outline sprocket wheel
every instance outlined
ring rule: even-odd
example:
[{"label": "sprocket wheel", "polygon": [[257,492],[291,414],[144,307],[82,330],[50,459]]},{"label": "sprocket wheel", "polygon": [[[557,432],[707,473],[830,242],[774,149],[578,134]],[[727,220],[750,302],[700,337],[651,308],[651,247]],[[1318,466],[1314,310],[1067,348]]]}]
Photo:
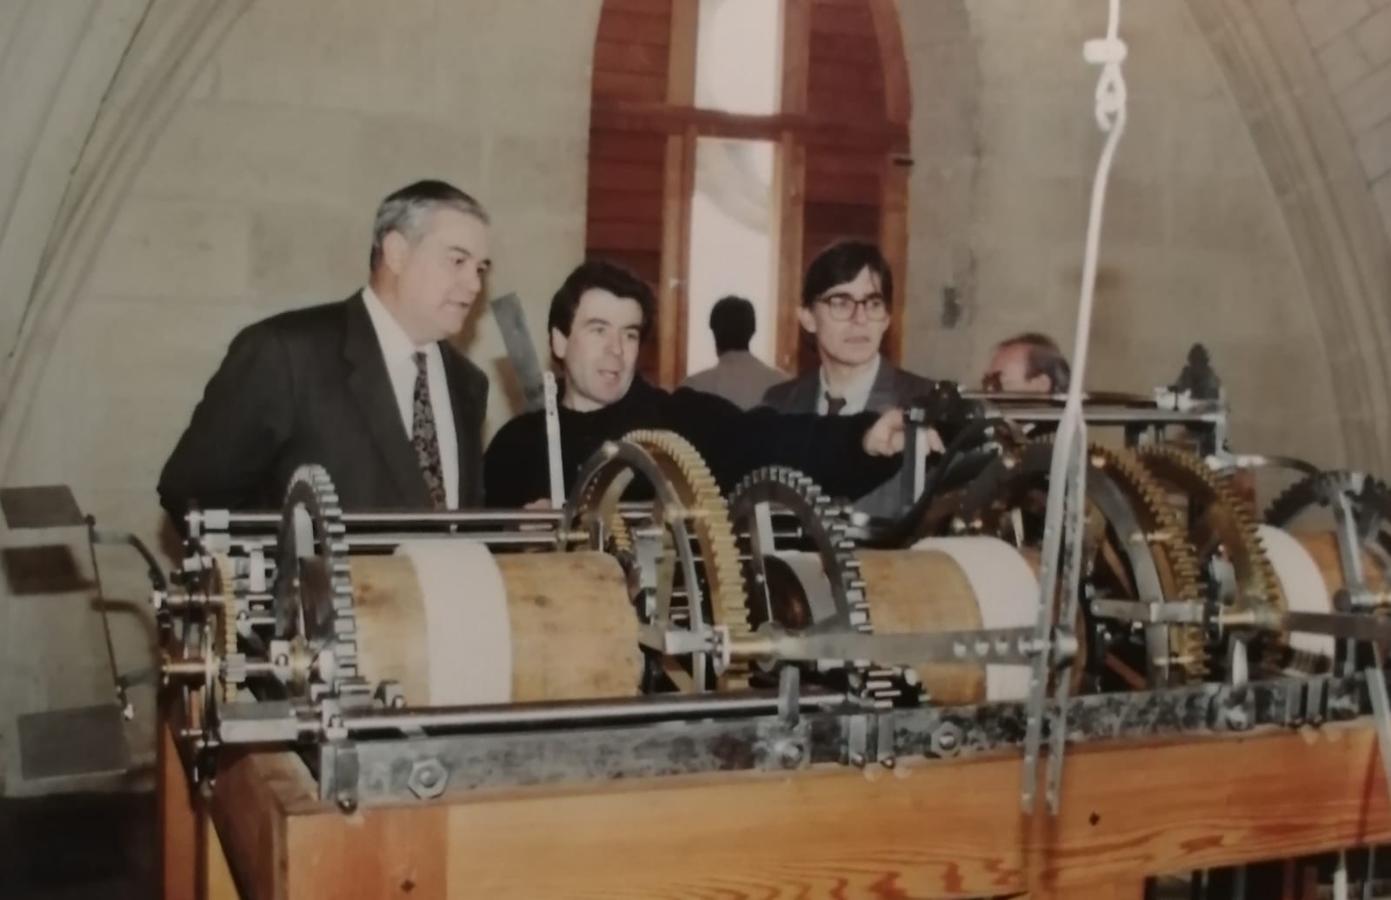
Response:
[{"label": "sprocket wheel", "polygon": [[[635,474],[643,476],[655,494],[651,523],[664,529],[663,558],[647,618],[663,627],[671,627],[677,618],[672,603],[678,571],[688,600],[684,612],[691,631],[707,625],[726,628],[732,640],[751,634],[737,546],[724,500],[704,460],[689,442],[673,432],[637,429],[618,441],[608,441],[582,469],[567,507],[566,518],[572,529],[591,531],[598,525],[608,536],[608,546],[630,567],[634,562],[635,545],[632,532],[619,514],[618,503]],[[747,666],[734,661],[711,682],[705,653],[696,653],[689,674],[669,660],[664,661],[668,675],[679,688],[702,691],[712,686],[730,688],[747,684]]]},{"label": "sprocket wheel", "polygon": [[273,591],[276,638],[290,642],[294,658],[308,661],[308,666],[291,666],[299,671],[290,680],[291,695],[309,693],[312,699],[321,692],[334,695],[365,690],[357,666],[356,626],[347,542],[337,493],[326,470],[317,464],[300,467],[290,479],[282,512],[277,548],[276,578]]},{"label": "sprocket wheel", "polygon": [[[1098,593],[1108,598],[1120,596],[1151,602],[1176,601],[1194,602],[1200,599],[1196,558],[1179,521],[1149,473],[1129,451],[1109,449],[1095,444],[1088,446],[1086,530],[1084,548],[1084,611],[1094,622],[1085,600]],[[948,534],[993,534],[1023,547],[1041,545],[1047,483],[1052,454],[1052,440],[1045,438],[1005,452],[961,493],[954,516],[948,522]],[[1109,636],[1099,634],[1090,650],[1096,676],[1105,668],[1130,687],[1154,686],[1200,678],[1205,674],[1207,658],[1202,628],[1189,625],[1147,626],[1138,666],[1147,672],[1142,676],[1125,652],[1107,650]]]},{"label": "sprocket wheel", "polygon": [[[1185,503],[1190,538],[1197,551],[1209,583],[1209,598],[1217,597],[1222,605],[1238,611],[1283,613],[1287,607],[1280,583],[1268,558],[1257,530],[1257,520],[1250,503],[1235,490],[1230,475],[1216,474],[1199,456],[1175,447],[1159,445],[1143,448],[1138,455],[1155,478],[1182,497]],[[1280,667],[1279,660],[1288,655],[1284,635],[1265,641],[1262,657],[1268,666]],[[1223,561],[1230,566],[1231,576],[1228,582],[1217,565]]]}]

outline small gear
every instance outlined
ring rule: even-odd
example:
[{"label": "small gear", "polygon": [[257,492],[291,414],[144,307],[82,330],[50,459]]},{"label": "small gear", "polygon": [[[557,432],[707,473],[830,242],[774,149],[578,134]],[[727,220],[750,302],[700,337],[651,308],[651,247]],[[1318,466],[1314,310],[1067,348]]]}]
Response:
[{"label": "small gear", "polygon": [[326,470],[317,464],[299,468],[290,479],[282,512],[273,600],[277,637],[295,643],[296,656],[314,660],[317,669],[316,684],[330,695],[357,694],[368,690],[357,669],[356,624],[347,544],[338,495]]},{"label": "small gear", "polygon": [[221,599],[216,608],[216,643],[223,662],[223,673],[220,681],[221,701],[228,702],[233,700],[239,685],[245,680],[245,657],[239,650],[236,626],[236,608],[234,567],[231,558],[224,554],[213,554],[213,569],[216,576],[212,586]]}]

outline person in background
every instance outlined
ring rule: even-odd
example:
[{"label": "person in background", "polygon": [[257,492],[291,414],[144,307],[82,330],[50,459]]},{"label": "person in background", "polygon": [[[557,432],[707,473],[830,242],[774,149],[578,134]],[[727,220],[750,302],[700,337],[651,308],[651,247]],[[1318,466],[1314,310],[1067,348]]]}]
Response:
[{"label": "person in background", "polygon": [[709,323],[718,357],[716,365],[688,377],[680,386],[722,397],[744,410],[758,406],[768,388],[787,380],[786,374],[765,364],[749,351],[750,340],[756,331],[756,319],[754,305],[743,297],[729,295],[716,302],[710,312]]},{"label": "person in background", "polygon": [[[891,269],[876,245],[860,241],[845,241],[830,246],[811,262],[804,280],[799,322],[816,343],[820,366],[791,381],[768,389],[763,403],[781,412],[843,416],[902,407],[931,392],[933,381],[897,367],[882,355],[882,343],[889,326],[894,284]],[[855,508],[876,517],[896,517],[907,507],[908,491],[897,477],[856,498]]]},{"label": "person in background", "polygon": [[1067,392],[1070,382],[1070,366],[1056,342],[1046,335],[1036,332],[1026,332],[1009,338],[997,344],[982,380],[982,389],[989,392],[1061,394]]}]

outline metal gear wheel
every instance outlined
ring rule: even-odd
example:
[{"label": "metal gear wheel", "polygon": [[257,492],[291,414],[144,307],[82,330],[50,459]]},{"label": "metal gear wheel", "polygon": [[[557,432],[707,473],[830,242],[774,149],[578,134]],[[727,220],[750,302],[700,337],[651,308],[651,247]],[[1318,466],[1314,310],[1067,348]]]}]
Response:
[{"label": "metal gear wheel", "polygon": [[[810,477],[788,467],[768,466],[748,474],[730,494],[730,517],[738,533],[747,537],[746,582],[752,619],[773,622],[797,629],[852,629],[866,634],[873,631],[865,583],[855,553],[849,507],[832,501]],[[825,598],[800,597],[806,608],[788,608],[770,589],[769,556],[776,552],[771,526],[770,504],[793,516],[801,530],[801,543],[811,547],[828,590]],[[876,706],[887,706],[905,695],[916,697],[916,673],[909,669],[876,666],[869,661],[847,661],[845,672],[849,685],[862,699]]]},{"label": "metal gear wheel", "polygon": [[746,568],[749,597],[758,609],[752,611],[764,620],[773,619],[764,559],[776,550],[765,512],[772,503],[794,517],[819,561],[821,569],[828,582],[832,609],[808,609],[806,617],[816,626],[848,627],[866,633],[872,631],[864,583],[849,535],[850,523],[847,509],[829,498],[812,479],[791,468],[772,466],[758,469],[746,476],[733,491],[729,503],[730,518],[737,531],[748,536],[750,555]]},{"label": "metal gear wheel", "polygon": [[[1088,590],[1155,602],[1172,601],[1195,602],[1200,599],[1197,560],[1181,523],[1165,499],[1163,491],[1131,452],[1089,445],[1084,579]],[[1047,437],[1005,452],[960,493],[954,515],[946,522],[948,534],[987,533],[1010,539],[1019,546],[1041,544],[1043,535],[1029,529],[1041,527],[1053,444]],[[1148,672],[1141,677],[1127,661],[1097,645],[1093,655],[1105,654],[1093,661],[1111,670],[1134,687],[1201,678],[1206,672],[1207,656],[1202,628],[1190,625],[1146,628],[1143,666]]]},{"label": "metal gear wheel", "polygon": [[[703,602],[688,602],[686,612],[692,630],[707,625],[724,628],[734,640],[751,633],[737,546],[724,500],[704,460],[689,442],[673,432],[637,429],[618,441],[609,441],[582,469],[567,507],[566,519],[572,529],[588,531],[602,527],[610,549],[631,566],[634,549],[632,533],[618,513],[618,503],[635,474],[643,477],[654,491],[653,523],[665,529],[665,557],[680,564],[663,566],[654,609],[656,620],[671,624],[671,602],[676,571],[680,569],[687,594],[692,599],[708,597],[708,608]],[[706,687],[704,654],[696,654],[688,679],[670,665],[667,671],[679,685],[700,691]],[[738,687],[747,682],[747,667],[735,662],[718,675],[717,686]]]},{"label": "metal gear wheel", "polygon": [[[1159,445],[1143,448],[1139,453],[1141,461],[1156,479],[1182,496],[1185,502],[1190,538],[1206,571],[1213,596],[1218,596],[1235,610],[1282,613],[1287,607],[1280,583],[1268,558],[1257,530],[1257,521],[1252,505],[1234,489],[1231,476],[1215,473],[1201,458],[1190,452],[1176,447]],[[1285,637],[1281,635],[1265,643],[1264,660],[1278,668],[1277,660],[1287,654]],[[1232,575],[1229,589],[1220,585],[1215,563],[1220,557],[1230,565]]]},{"label": "metal gear wheel", "polygon": [[356,623],[345,531],[338,495],[326,470],[317,464],[299,468],[290,479],[282,509],[273,597],[276,637],[291,642],[300,657],[312,661],[313,676],[303,673],[291,680],[291,694],[309,692],[311,680],[317,689],[332,695],[366,691],[357,667]]}]

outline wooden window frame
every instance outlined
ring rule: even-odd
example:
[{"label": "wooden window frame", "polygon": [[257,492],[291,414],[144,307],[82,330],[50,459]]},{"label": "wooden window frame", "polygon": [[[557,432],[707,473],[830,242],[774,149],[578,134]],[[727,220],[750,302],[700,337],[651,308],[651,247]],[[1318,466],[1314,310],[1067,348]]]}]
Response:
[{"label": "wooden window frame", "polygon": [[[778,278],[776,366],[795,373],[801,335],[797,317],[803,271],[804,197],[806,149],[810,144],[882,153],[879,244],[901,287],[907,282],[909,130],[912,98],[895,0],[864,0],[870,8],[884,72],[885,121],[881,126],[857,124],[849,129],[836,120],[807,114],[812,0],[783,0],[783,63],[780,113],[768,115],[737,114],[697,108],[694,103],[699,0],[671,0],[670,46],[665,103],[596,98],[591,109],[591,126],[666,134],[664,169],[660,282],[657,286],[656,379],[671,388],[685,375],[691,214],[697,140],[701,137],[765,140],[775,144],[774,194],[778,206],[773,234]],[[903,289],[899,288],[884,353],[895,362],[902,358]]]}]

